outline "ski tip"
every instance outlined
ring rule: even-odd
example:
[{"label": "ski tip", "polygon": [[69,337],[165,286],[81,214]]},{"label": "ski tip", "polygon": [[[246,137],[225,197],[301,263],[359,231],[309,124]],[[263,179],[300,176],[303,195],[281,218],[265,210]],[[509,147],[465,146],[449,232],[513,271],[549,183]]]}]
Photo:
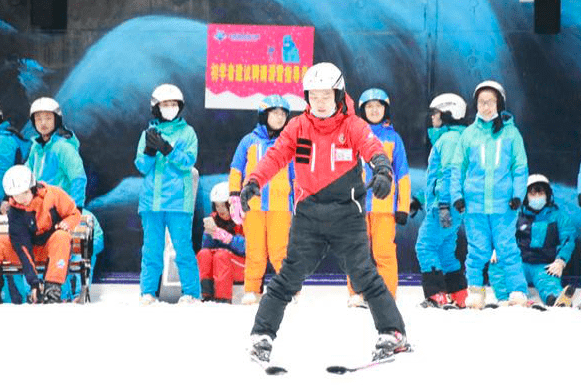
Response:
[{"label": "ski tip", "polygon": [[330,366],[326,368],[327,372],[335,374],[345,374],[349,369],[343,366]]},{"label": "ski tip", "polygon": [[271,375],[281,375],[287,373],[287,371],[285,368],[277,366],[270,366],[265,369],[266,374]]}]

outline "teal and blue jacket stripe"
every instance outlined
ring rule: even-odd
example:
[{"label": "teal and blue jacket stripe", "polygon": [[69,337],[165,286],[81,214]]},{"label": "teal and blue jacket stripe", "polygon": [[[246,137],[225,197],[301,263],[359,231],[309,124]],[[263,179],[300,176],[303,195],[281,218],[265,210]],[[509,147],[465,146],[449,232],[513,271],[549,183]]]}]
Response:
[{"label": "teal and blue jacket stripe", "polygon": [[152,120],[149,125],[159,131],[162,137],[173,146],[173,150],[166,156],[157,151],[156,156],[150,156],[143,153],[145,146],[145,130],[140,138],[134,163],[139,172],[145,176],[142,185],[139,200],[138,212],[149,211],[168,211],[194,213],[194,208],[193,195],[194,197],[192,171],[198,155],[198,139],[194,130],[182,117],[170,122],[161,122],[157,119]]},{"label": "teal and blue jacket stripe", "polygon": [[474,123],[467,127],[462,134],[453,158],[451,172],[451,188],[452,203],[461,198],[465,199],[467,213],[500,214],[510,210],[508,203],[512,197],[524,198],[528,175],[527,158],[522,137],[514,122],[513,116],[503,111],[503,126],[499,132],[493,134],[493,123],[477,118]]}]

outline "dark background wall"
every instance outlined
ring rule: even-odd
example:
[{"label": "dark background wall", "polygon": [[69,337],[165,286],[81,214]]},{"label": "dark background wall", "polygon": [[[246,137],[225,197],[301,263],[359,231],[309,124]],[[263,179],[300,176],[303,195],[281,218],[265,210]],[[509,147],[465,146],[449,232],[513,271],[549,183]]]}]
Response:
[{"label": "dark background wall", "polygon": [[[462,2],[452,0],[376,1],[348,0],[344,1],[252,0],[243,1],[189,0],[44,0],[39,3],[54,5],[53,9],[66,9],[66,19],[61,11],[49,22],[33,12],[39,0],[0,0],[0,104],[16,126],[32,134],[27,118],[30,103],[40,95],[53,96],[61,103],[67,124],[81,139],[81,152],[89,178],[87,206],[96,213],[106,233],[106,248],[100,257],[97,273],[138,271],[142,233],[136,206],[139,175],[133,164],[137,140],[149,117],[149,97],[154,85],[170,81],[181,87],[186,97],[185,117],[195,128],[201,143],[197,167],[202,177],[193,241],[199,246],[201,218],[207,209],[203,204],[212,183],[228,172],[230,160],[240,139],[256,124],[255,111],[213,110],[204,109],[205,31],[208,23],[296,25],[315,26],[315,62],[332,61],[344,70],[348,92],[356,99],[369,86],[385,87],[391,98],[394,125],[403,138],[412,170],[413,190],[421,189],[427,156],[426,133],[426,111],[430,100],[439,93],[455,91],[470,101],[474,86],[485,78],[500,81],[508,91],[507,105],[524,137],[531,173],[542,172],[555,182],[559,204],[570,213],[577,227],[581,227],[574,189],[581,156],[579,139],[581,90],[581,6],[574,1],[562,1],[560,34],[535,34],[533,4],[497,0],[473,0]],[[421,215],[398,231],[398,254],[401,272],[417,272],[413,247]],[[568,269],[569,274],[580,275],[578,250]],[[332,261],[320,270],[335,271]],[[52,21],[61,28],[50,29]]]}]

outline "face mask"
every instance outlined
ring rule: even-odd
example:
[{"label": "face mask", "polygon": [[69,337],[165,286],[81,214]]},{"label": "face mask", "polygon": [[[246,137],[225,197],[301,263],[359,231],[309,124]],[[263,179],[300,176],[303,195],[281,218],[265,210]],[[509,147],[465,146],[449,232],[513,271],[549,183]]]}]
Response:
[{"label": "face mask", "polygon": [[161,107],[159,108],[161,116],[166,120],[168,121],[172,121],[177,115],[179,111],[179,106],[174,106],[176,107]]},{"label": "face mask", "polygon": [[337,107],[335,107],[332,112],[327,115],[324,116],[316,113],[315,111],[311,110],[311,114],[316,117],[322,119],[328,118],[332,116],[336,113],[337,109]]},{"label": "face mask", "polygon": [[488,119],[484,118],[483,116],[478,113],[477,112],[477,117],[484,121],[485,122],[489,122],[493,120],[497,117],[498,117],[498,113],[496,113],[493,115]]},{"label": "face mask", "polygon": [[537,198],[533,198],[528,200],[528,206],[532,209],[536,211],[540,211],[546,204],[546,198],[544,197],[541,197]]}]

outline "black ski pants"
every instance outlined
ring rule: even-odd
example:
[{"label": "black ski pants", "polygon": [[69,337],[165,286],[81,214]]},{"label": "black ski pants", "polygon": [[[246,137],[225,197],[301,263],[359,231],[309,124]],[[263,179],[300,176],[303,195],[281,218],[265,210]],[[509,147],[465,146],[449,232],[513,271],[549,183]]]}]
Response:
[{"label": "black ski pants", "polygon": [[362,293],[368,304],[377,330],[381,334],[395,329],[405,335],[404,322],[393,297],[376,269],[371,256],[365,220],[365,211],[359,209],[365,205],[358,205],[353,201],[345,204],[335,203],[316,203],[308,200],[299,203],[292,221],[286,258],[279,273],[269,283],[266,293],[261,299],[251,334],[265,334],[274,339],[281,324],[286,306],[297,292],[301,290],[304,280],[315,271],[322,259],[330,252],[335,256],[341,269],[350,277],[355,292]]}]

